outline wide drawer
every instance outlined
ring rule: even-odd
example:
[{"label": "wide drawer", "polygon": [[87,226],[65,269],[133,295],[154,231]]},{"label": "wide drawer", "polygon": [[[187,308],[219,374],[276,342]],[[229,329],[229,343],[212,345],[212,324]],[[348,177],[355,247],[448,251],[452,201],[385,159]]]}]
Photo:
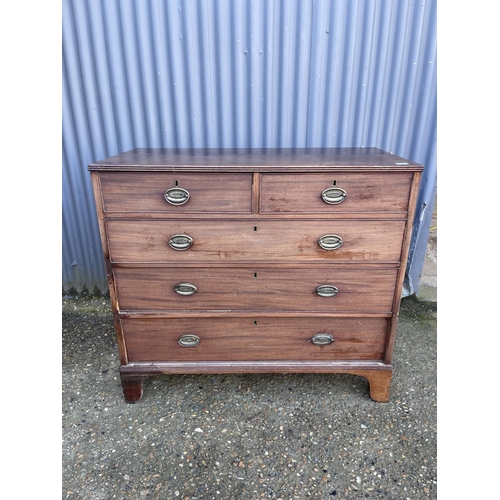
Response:
[{"label": "wide drawer", "polygon": [[[289,318],[264,317],[254,318],[185,318],[170,319],[139,319],[123,318],[122,323],[129,362],[154,361],[281,360],[383,360],[386,342],[387,318],[319,318],[311,317]],[[334,339],[329,345],[316,345],[310,340],[316,335],[330,336]],[[181,346],[179,342],[184,342],[189,345],[196,343],[197,338],[199,343],[190,347]]]},{"label": "wide drawer", "polygon": [[260,212],[265,213],[277,212],[286,213],[323,213],[327,214],[351,212],[405,212],[408,207],[408,202],[412,177],[412,173],[375,173],[359,174],[340,173],[336,174],[263,174],[261,180],[261,189]]},{"label": "wide drawer", "polygon": [[111,262],[116,263],[136,262],[141,263],[169,263],[212,262],[261,261],[282,262],[311,261],[334,262],[399,262],[405,221],[401,220],[259,220],[223,220],[214,222],[195,220],[140,220],[106,219]]},{"label": "wide drawer", "polygon": [[104,212],[162,212],[174,214],[191,213],[248,213],[252,211],[252,174],[197,174],[158,172],[139,173],[135,172],[116,172],[114,173],[100,173],[100,179],[104,208]]},{"label": "wide drawer", "polygon": [[357,313],[390,313],[392,309],[393,294],[397,275],[397,269],[373,269],[367,270],[339,268],[335,266],[316,268],[288,268],[278,269],[250,266],[246,268],[114,268],[120,310],[191,310],[262,310],[342,312]]}]

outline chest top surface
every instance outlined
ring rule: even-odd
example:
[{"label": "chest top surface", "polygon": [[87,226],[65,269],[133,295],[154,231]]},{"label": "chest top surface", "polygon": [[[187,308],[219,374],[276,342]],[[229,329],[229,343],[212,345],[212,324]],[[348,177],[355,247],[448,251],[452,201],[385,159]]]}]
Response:
[{"label": "chest top surface", "polygon": [[422,171],[423,165],[376,148],[278,148],[268,149],[246,148],[137,148],[88,165],[88,170],[95,171],[212,171],[241,172],[248,171],[261,172],[343,170],[356,171]]}]

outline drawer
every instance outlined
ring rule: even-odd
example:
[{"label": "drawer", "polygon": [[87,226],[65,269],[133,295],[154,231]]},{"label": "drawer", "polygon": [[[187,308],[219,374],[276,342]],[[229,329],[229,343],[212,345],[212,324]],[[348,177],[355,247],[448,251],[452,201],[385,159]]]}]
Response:
[{"label": "drawer", "polygon": [[[224,220],[213,222],[197,220],[142,220],[106,219],[111,262],[116,263],[138,262],[159,263],[175,262],[182,265],[192,262],[216,262],[221,263],[258,261],[281,262],[309,262],[313,261],[332,262],[399,262],[405,224],[404,220],[279,220]],[[333,250],[320,247],[319,240],[327,247],[341,246]],[[182,250],[170,248],[169,242],[178,248],[189,247]]]},{"label": "drawer", "polygon": [[359,174],[340,173],[336,174],[263,174],[261,180],[261,189],[260,212],[265,213],[279,212],[284,213],[322,213],[326,214],[356,212],[406,212],[408,208],[408,201],[413,173],[401,173],[396,174],[373,173]]},{"label": "drawer", "polygon": [[[383,360],[388,320],[384,318],[290,318],[263,317],[227,318],[216,318],[122,319],[122,324],[129,362],[180,361],[305,360]],[[314,345],[310,339],[319,334],[330,335],[335,340],[327,345]],[[194,336],[199,339],[199,344],[189,347],[181,346],[178,341],[183,336]],[[194,337],[183,337],[188,344]]]},{"label": "drawer", "polygon": [[113,173],[100,173],[100,178],[103,202],[105,212],[163,212],[171,214],[194,213],[250,213],[252,209],[252,174],[197,174],[161,172],[150,172],[146,173],[134,172],[118,172]]},{"label": "drawer", "polygon": [[139,310],[148,311],[159,310],[192,311],[215,310],[264,310],[340,312],[359,313],[390,313],[392,309],[393,294],[397,275],[397,269],[372,269],[368,270],[343,268],[332,266],[320,268],[290,268],[278,269],[251,266],[244,268],[115,268],[114,273],[120,310]]}]

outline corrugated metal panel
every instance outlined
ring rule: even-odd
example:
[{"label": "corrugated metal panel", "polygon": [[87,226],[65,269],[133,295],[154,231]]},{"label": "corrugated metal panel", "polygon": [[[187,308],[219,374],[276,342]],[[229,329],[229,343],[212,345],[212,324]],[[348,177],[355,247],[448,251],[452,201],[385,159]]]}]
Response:
[{"label": "corrugated metal panel", "polygon": [[366,0],[309,1],[305,0],[189,0],[177,1],[63,0],[63,291],[106,291],[107,286],[87,164],[135,147],[238,147],[375,146],[426,165],[417,216],[417,230],[411,250],[407,294],[417,291],[435,194],[436,171],[436,1]]}]

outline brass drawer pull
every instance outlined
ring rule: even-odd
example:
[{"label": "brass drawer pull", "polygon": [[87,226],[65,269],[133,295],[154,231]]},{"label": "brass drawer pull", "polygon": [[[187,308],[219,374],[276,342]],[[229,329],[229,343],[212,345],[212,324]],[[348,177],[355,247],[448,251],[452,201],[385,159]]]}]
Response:
[{"label": "brass drawer pull", "polygon": [[179,337],[178,342],[181,346],[186,347],[193,347],[197,346],[200,342],[200,338],[196,335],[192,334],[186,334]]},{"label": "brass drawer pull", "polygon": [[191,247],[193,243],[193,239],[189,235],[183,234],[177,234],[170,237],[168,241],[169,246],[175,250],[186,250]]},{"label": "brass drawer pull", "polygon": [[318,243],[320,247],[326,250],[334,250],[339,248],[343,244],[343,240],[340,236],[332,234],[327,234],[319,237]]},{"label": "brass drawer pull", "polygon": [[324,345],[328,345],[334,342],[334,338],[329,334],[323,333],[319,333],[315,335],[309,340],[315,345],[324,346]]},{"label": "brass drawer pull", "polygon": [[190,283],[179,283],[174,287],[174,291],[178,294],[180,295],[187,296],[195,294],[198,290],[196,286]]},{"label": "brass drawer pull", "polygon": [[335,296],[338,292],[338,288],[332,285],[326,284],[325,284],[318,286],[316,289],[316,294],[322,297],[331,297]]},{"label": "brass drawer pull", "polygon": [[174,187],[169,189],[164,193],[164,197],[167,202],[173,205],[181,205],[187,202],[190,198],[190,194],[187,190],[178,187]]},{"label": "brass drawer pull", "polygon": [[324,202],[330,204],[338,204],[345,200],[346,195],[346,191],[342,189],[337,187],[329,188],[324,190],[321,194],[321,196]]}]

